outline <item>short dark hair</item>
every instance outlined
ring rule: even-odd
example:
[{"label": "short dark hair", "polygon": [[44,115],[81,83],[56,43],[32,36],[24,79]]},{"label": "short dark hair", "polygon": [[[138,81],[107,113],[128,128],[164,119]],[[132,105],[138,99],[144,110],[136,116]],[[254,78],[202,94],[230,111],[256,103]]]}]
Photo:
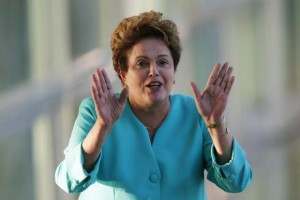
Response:
[{"label": "short dark hair", "polygon": [[159,38],[166,44],[170,51],[173,59],[174,65],[174,70],[176,71],[178,63],[179,63],[182,49],[178,30],[176,25],[172,20],[162,19],[162,13],[153,11],[149,12],[145,12],[138,15],[123,19],[115,30],[112,34],[111,43],[110,43],[112,51],[112,58],[115,71],[119,74],[120,70],[124,72],[128,72],[127,59],[127,50],[128,50],[141,40],[147,38]]}]

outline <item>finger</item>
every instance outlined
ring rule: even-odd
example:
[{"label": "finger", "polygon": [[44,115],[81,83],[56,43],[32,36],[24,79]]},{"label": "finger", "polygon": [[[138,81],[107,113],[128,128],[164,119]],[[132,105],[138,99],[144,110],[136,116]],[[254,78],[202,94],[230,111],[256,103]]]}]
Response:
[{"label": "finger", "polygon": [[200,91],[198,87],[194,82],[190,82],[190,84],[192,88],[192,90],[195,100],[200,101],[201,100],[201,96],[202,96]]},{"label": "finger", "polygon": [[103,69],[99,70],[101,69],[97,68],[97,72],[98,76],[101,86],[103,92],[105,93],[107,90],[107,86],[105,80],[104,81]]},{"label": "finger", "polygon": [[98,75],[97,73],[93,74],[92,75],[93,83],[95,87],[95,88],[97,91],[98,95],[100,95],[100,97],[103,93],[103,91],[99,80]]},{"label": "finger", "polygon": [[109,78],[106,72],[107,71],[103,69],[103,73],[105,82],[108,90],[112,89],[112,86]]},{"label": "finger", "polygon": [[234,76],[231,76],[228,82],[224,91],[226,95],[230,95],[229,94],[232,88],[235,78]]},{"label": "finger", "polygon": [[99,107],[100,103],[100,98],[98,92],[98,90],[97,90],[95,85],[92,85],[92,90],[91,88],[92,92],[91,90],[93,100],[95,105],[95,109],[98,117],[102,116],[101,115],[101,113],[99,109],[98,109],[100,106]]},{"label": "finger", "polygon": [[217,63],[214,67],[208,79],[207,85],[209,85],[214,84],[217,78],[218,73],[220,69],[221,64],[219,63]]},{"label": "finger", "polygon": [[223,80],[227,70],[228,66],[228,62],[225,62],[221,69],[215,82],[215,85],[220,85],[222,81]]},{"label": "finger", "polygon": [[233,71],[233,68],[231,67],[229,67],[221,83],[221,87],[224,91],[226,87],[226,85],[227,85]]},{"label": "finger", "polygon": [[99,98],[99,97],[96,87],[93,85],[92,84],[91,93],[92,97],[95,104],[98,102]]}]

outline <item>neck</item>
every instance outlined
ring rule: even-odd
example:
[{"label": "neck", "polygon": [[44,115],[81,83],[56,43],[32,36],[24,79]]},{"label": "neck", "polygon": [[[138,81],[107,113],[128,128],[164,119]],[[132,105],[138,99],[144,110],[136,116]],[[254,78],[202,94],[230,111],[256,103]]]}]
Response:
[{"label": "neck", "polygon": [[166,102],[162,102],[164,103],[157,104],[147,107],[141,108],[132,106],[132,109],[135,114],[139,120],[143,123],[145,127],[149,130],[157,129],[161,124],[164,120],[168,114],[170,109],[170,102],[169,100]]}]

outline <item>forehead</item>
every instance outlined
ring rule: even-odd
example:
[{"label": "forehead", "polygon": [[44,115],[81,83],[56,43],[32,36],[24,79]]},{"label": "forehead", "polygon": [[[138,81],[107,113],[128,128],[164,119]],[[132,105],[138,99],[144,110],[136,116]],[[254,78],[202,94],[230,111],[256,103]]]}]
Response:
[{"label": "forehead", "polygon": [[168,56],[172,56],[168,47],[161,39],[151,38],[146,38],[148,39],[143,39],[136,43],[127,53],[129,60],[141,56],[145,57],[154,58],[163,55]]}]

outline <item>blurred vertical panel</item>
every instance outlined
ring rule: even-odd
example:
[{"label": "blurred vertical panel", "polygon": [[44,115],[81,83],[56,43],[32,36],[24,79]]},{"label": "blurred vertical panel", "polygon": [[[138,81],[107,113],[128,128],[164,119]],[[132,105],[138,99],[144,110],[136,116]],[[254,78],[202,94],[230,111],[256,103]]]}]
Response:
[{"label": "blurred vertical panel", "polygon": [[69,2],[70,10],[70,33],[72,57],[75,58],[80,56],[87,52],[91,51],[99,46],[101,34],[100,29],[101,24],[99,22],[100,15],[99,8],[100,1],[96,0],[83,1],[81,0],[73,0]]},{"label": "blurred vertical panel", "polygon": [[[70,100],[68,105],[60,109],[60,103],[64,96],[61,86],[63,86],[66,69],[70,66],[71,61],[71,57],[69,7],[68,1],[55,0],[51,1],[41,0],[28,0],[29,24],[28,22],[29,29],[30,59],[30,77],[32,82],[44,85],[45,93],[40,96],[49,95],[47,101],[54,103],[55,109],[45,107],[41,108],[43,106],[43,102],[28,109],[41,109],[45,111],[37,114],[32,121],[32,137],[33,161],[34,193],[35,199],[70,199],[75,196],[67,195],[60,190],[54,183],[54,173],[58,158],[54,143],[57,136],[64,141],[64,136],[69,135],[66,130],[73,125],[67,121],[73,114],[73,102]],[[57,118],[65,122],[63,123],[55,123]],[[46,80],[50,83],[47,85],[41,84]],[[56,96],[51,96],[51,89],[53,92],[52,94],[59,94]],[[50,89],[54,84],[57,87]],[[58,81],[61,77],[63,81]],[[30,106],[29,104],[24,106]],[[57,149],[62,150],[62,148]]]},{"label": "blurred vertical panel", "polygon": [[[33,174],[32,154],[31,145],[31,137],[30,133],[32,129],[28,128],[21,131],[14,132],[10,132],[8,136],[1,137],[0,142],[0,155],[1,159],[0,166],[0,189],[1,199],[30,200],[34,199]],[[8,131],[2,129],[0,131]],[[14,123],[17,125],[17,122]]]},{"label": "blurred vertical panel", "polygon": [[14,88],[27,81],[28,75],[28,53],[27,16],[27,0],[22,1],[16,0],[0,0],[0,42],[1,46],[0,51],[0,97],[2,93]]},{"label": "blurred vertical panel", "polygon": [[285,6],[286,20],[285,18],[286,28],[288,33],[287,42],[287,58],[288,64],[287,68],[289,69],[288,73],[287,82],[288,88],[286,89],[292,93],[293,93],[294,90],[299,90],[300,86],[300,59],[299,55],[300,51],[300,42],[299,38],[300,32],[300,14],[299,10],[300,6],[300,2],[296,0],[287,0]]},{"label": "blurred vertical panel", "polygon": [[35,199],[51,200],[55,199],[55,186],[51,180],[53,179],[54,163],[53,147],[52,132],[53,129],[51,125],[51,120],[49,115],[45,114],[39,116],[35,122],[32,131],[32,147],[34,179],[34,187]]},{"label": "blurred vertical panel", "polygon": [[[300,41],[299,37],[300,33],[300,1],[296,0],[287,0],[285,6],[286,20],[285,18],[286,28],[288,33],[287,38],[287,60],[288,64],[286,67],[288,71],[286,79],[287,83],[287,87],[286,89],[291,97],[297,98],[298,96],[297,105],[299,105],[300,96],[299,98],[300,86]],[[285,130],[289,135],[284,137],[283,141],[286,141],[286,146],[289,146],[287,156],[287,160],[288,175],[287,179],[289,180],[289,199],[300,199],[300,193],[299,189],[300,185],[300,160],[299,156],[300,148],[300,139],[299,135],[300,123],[300,111],[299,107],[293,106],[293,109],[298,110],[298,114],[296,116],[289,120]]]},{"label": "blurred vertical panel", "polygon": [[[28,45],[27,8],[26,10],[27,1],[11,0],[1,0],[0,3],[0,65],[0,97],[3,97],[4,95],[12,90],[17,88],[28,81],[29,68],[28,59]],[[0,155],[1,159],[0,166],[0,190],[1,198],[6,199],[33,199],[34,187],[33,189],[32,152],[30,147],[31,143],[31,139],[30,134],[32,128],[28,127],[21,130],[7,133],[5,137],[1,137],[0,144]],[[8,131],[0,127],[2,133]],[[17,126],[18,122],[14,121],[14,126]]]},{"label": "blurred vertical panel", "polygon": [[297,87],[296,89],[299,90],[300,88],[300,53],[300,37],[299,39],[300,31],[300,1],[294,0],[294,5],[295,3],[294,9],[295,17],[294,15],[295,21],[294,25],[295,27],[295,36],[296,44],[294,57],[296,60],[295,65],[294,65],[296,69],[295,71],[296,77],[297,83],[296,81]]}]

